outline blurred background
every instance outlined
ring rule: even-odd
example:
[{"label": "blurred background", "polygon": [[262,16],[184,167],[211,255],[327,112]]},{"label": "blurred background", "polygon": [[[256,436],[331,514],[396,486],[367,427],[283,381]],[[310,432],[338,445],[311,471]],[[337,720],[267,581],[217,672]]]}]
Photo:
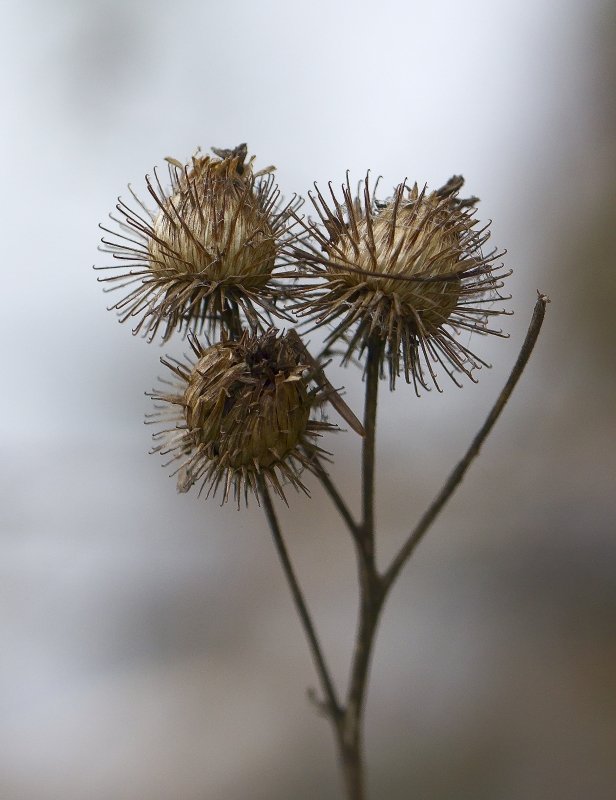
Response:
[{"label": "blurred background", "polygon": [[[262,514],[179,495],[150,449],[150,431],[141,424],[163,353],[184,347],[148,345],[114,320],[91,266],[100,263],[97,229],[130,181],[139,192],[145,175],[167,155],[187,160],[198,145],[229,147],[246,140],[261,166],[275,163],[282,192],[306,194],[313,181],[359,179],[369,167],[387,190],[406,176],[435,188],[461,172],[514,272],[509,282],[515,316],[504,321],[511,339],[474,341],[476,351],[495,364],[474,384],[416,398],[403,384],[392,396],[382,383],[378,460],[379,555],[385,565],[481,424],[515,360],[539,288],[552,298],[541,340],[518,389],[463,485],[406,568],[386,608],[376,649],[367,712],[367,752],[371,798],[434,800],[610,800],[616,784],[616,525],[614,396],[616,115],[614,110],[615,10],[606,0],[324,2],[107,0],[29,0],[2,3],[2,220],[3,362],[0,533],[0,796],[4,800],[334,800],[340,796],[332,736],[305,696],[317,680]],[[339,685],[344,684],[354,630],[355,576],[351,543],[318,485],[312,480],[313,501],[294,495],[280,518]],[[335,453],[334,477],[355,508],[359,500],[356,437],[346,432],[324,443]],[[357,371],[334,368],[332,378],[359,412],[362,388]]]}]

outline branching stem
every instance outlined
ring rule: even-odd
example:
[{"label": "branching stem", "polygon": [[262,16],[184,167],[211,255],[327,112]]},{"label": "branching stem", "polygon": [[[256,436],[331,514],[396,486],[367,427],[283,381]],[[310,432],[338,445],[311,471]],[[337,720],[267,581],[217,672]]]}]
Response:
[{"label": "branching stem", "polygon": [[376,424],[378,389],[382,344],[374,338],[368,345],[362,459],[362,518],[360,524],[355,521],[345,502],[323,467],[317,469],[317,475],[353,535],[357,558],[360,600],[356,638],[345,705],[340,705],[310,616],[292,567],[266,485],[260,480],[260,493],[276,547],[309,643],[326,702],[324,706],[333,727],[340,754],[347,800],[366,800],[363,758],[363,720],[366,692],[374,640],[385,599],[404,565],[460,483],[503,410],[528,362],[541,330],[548,297],[539,293],[527,334],[512,372],[487,418],[462,459],[455,468],[385,573],[380,575],[376,566],[375,541],[375,508],[374,504]]},{"label": "branching stem", "polygon": [[422,517],[384,575],[384,582],[386,590],[390,588],[403,567],[438,515],[462,480],[471,463],[478,455],[481,447],[502,412],[527,364],[538,338],[544,319],[546,306],[550,299],[539,292],[531,321],[523,344],[515,364],[507,381],[483,425],[475,437],[464,456],[452,472],[440,491]]},{"label": "branching stem", "polygon": [[365,384],[364,426],[365,434],[362,451],[362,521],[355,541],[358,570],[360,600],[357,631],[343,721],[343,748],[341,753],[348,800],[365,800],[365,777],[363,747],[363,721],[366,691],[374,639],[385,595],[375,561],[375,508],[374,504],[375,482],[376,427],[379,375],[383,343],[373,338],[368,345]]}]

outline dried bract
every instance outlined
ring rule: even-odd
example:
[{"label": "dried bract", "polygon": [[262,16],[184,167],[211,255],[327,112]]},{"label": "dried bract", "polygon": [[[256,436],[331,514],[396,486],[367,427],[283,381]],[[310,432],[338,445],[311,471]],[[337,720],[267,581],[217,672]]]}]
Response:
[{"label": "dried bract", "polygon": [[160,359],[176,376],[169,389],[154,391],[151,395],[158,403],[156,412],[148,417],[151,422],[169,422],[174,424],[154,434],[155,444],[153,451],[172,455],[171,461],[180,464],[173,474],[178,476],[178,491],[184,492],[196,484],[209,495],[222,485],[224,503],[232,491],[239,504],[242,494],[246,502],[249,491],[257,494],[259,479],[263,479],[284,499],[283,482],[306,491],[299,475],[304,468],[316,470],[318,457],[325,454],[314,442],[323,431],[335,428],[324,421],[311,419],[311,410],[320,403],[320,387],[312,385],[312,377],[293,339],[272,329],[261,335],[250,335],[246,332],[237,340],[228,339],[204,349],[193,335],[188,337],[196,360],[184,363],[170,359]]},{"label": "dried bract", "polygon": [[303,266],[303,276],[320,279],[315,286],[302,290],[306,293],[297,310],[318,324],[335,323],[327,342],[330,348],[340,339],[345,349],[345,360],[362,353],[371,341],[381,346],[381,373],[387,362],[391,389],[400,373],[417,389],[438,386],[437,367],[441,366],[458,386],[457,374],[463,373],[473,379],[472,370],[486,364],[461,342],[462,331],[503,334],[488,327],[488,317],[506,312],[485,307],[496,299],[504,299],[499,292],[506,273],[493,266],[502,253],[482,251],[489,237],[488,225],[479,228],[473,212],[478,199],[461,200],[457,197],[464,180],[456,176],[439,190],[432,193],[401,183],[388,203],[378,203],[366,179],[357,197],[352,196],[347,175],[340,202],[330,186],[331,202],[317,189],[311,199],[323,226],[301,221],[312,241],[293,247],[293,253]]},{"label": "dried bract", "polygon": [[113,274],[100,280],[108,283],[110,288],[129,288],[128,293],[111,307],[119,310],[120,320],[135,319],[134,333],[143,332],[152,340],[161,326],[164,341],[177,329],[205,331],[212,335],[220,329],[236,334],[244,324],[253,329],[270,326],[280,291],[273,270],[286,262],[280,260],[283,239],[293,239],[289,234],[291,214],[298,205],[296,200],[279,208],[279,193],[269,168],[261,173],[253,173],[253,158],[246,162],[246,144],[232,150],[215,150],[216,157],[194,157],[189,165],[183,166],[174,159],[167,159],[171,190],[163,190],[156,168],[153,180],[146,176],[147,190],[155,205],[150,211],[128,187],[138,208],[131,208],[120,199],[117,207],[120,217],[112,217],[119,230],[104,229],[111,237],[102,239],[102,250],[111,254],[116,263],[105,268]]}]

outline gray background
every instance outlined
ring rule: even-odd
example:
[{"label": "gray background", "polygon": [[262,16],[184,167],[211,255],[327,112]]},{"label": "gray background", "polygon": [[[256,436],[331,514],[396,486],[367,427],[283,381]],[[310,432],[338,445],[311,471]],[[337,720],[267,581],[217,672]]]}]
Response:
[{"label": "gray background", "polygon": [[[435,187],[461,171],[515,272],[509,283],[516,315],[504,322],[512,338],[473,343],[495,365],[473,384],[416,399],[409,389],[382,393],[378,458],[379,555],[384,565],[481,423],[516,357],[538,288],[552,296],[544,335],[520,386],[466,481],[406,570],[386,609],[377,646],[367,712],[367,747],[373,798],[439,800],[609,800],[616,782],[616,649],[614,365],[614,14],[606,2],[555,0],[504,2],[224,2],[29,1],[2,4],[2,335],[0,563],[0,796],[5,800],[276,800],[339,797],[333,744],[327,725],[308,705],[304,692],[316,679],[261,515],[178,494],[149,449],[149,431],[141,424],[162,352],[116,323],[93,273],[100,222],[130,181],[139,189],[144,175],[167,154],[186,160],[198,145],[232,146],[246,140],[261,166],[276,163],[283,193],[306,193],[313,180],[342,182],[346,168],[358,180],[369,167],[387,189],[405,177]],[[282,519],[337,679],[345,679],[354,623],[354,564],[349,540],[314,480],[312,502],[295,495]],[[327,440],[336,457],[334,474],[351,503],[358,503],[357,438],[348,432]],[[354,370],[332,370],[354,408],[361,408],[361,380]]]}]

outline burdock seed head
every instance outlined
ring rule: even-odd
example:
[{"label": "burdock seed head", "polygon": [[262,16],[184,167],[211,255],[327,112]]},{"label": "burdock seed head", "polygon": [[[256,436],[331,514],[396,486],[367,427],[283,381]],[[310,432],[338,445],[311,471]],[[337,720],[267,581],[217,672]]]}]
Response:
[{"label": "burdock seed head", "polygon": [[111,254],[116,263],[107,267],[111,274],[101,280],[109,283],[109,288],[129,288],[127,293],[112,307],[118,310],[122,321],[135,320],[134,333],[142,331],[152,340],[162,325],[164,341],[177,329],[216,332],[223,330],[235,335],[246,325],[253,329],[269,325],[269,315],[276,313],[275,304],[279,290],[273,274],[281,252],[282,240],[288,237],[290,214],[297,205],[296,200],[279,208],[279,193],[269,168],[259,173],[253,173],[253,159],[247,160],[247,148],[244,144],[232,150],[214,150],[215,156],[195,157],[185,166],[174,159],[168,159],[170,189],[164,189],[155,168],[153,178],[145,176],[150,203],[142,203],[129,187],[137,208],[131,208],[120,199],[117,206],[120,217],[112,217],[119,230],[102,229],[112,237],[102,239],[102,250]]},{"label": "burdock seed head", "polygon": [[284,500],[283,483],[289,483],[299,489],[306,490],[300,479],[302,468],[316,469],[318,456],[324,453],[315,443],[315,438],[323,431],[334,427],[322,421],[311,419],[311,411],[318,402],[318,387],[310,388],[312,377],[293,338],[280,334],[273,328],[261,335],[251,335],[245,331],[239,339],[228,339],[204,349],[193,335],[189,339],[196,360],[184,363],[169,359],[161,360],[176,376],[171,391],[154,391],[151,396],[158,402],[157,411],[149,417],[151,422],[169,422],[173,425],[154,434],[155,444],[153,451],[172,455],[171,462],[177,462],[178,491],[185,492],[196,483],[210,495],[222,484],[224,503],[232,491],[238,502],[250,492],[257,494],[260,480],[265,480]]},{"label": "burdock seed head", "polygon": [[323,225],[301,222],[312,241],[293,247],[294,256],[302,263],[304,276],[320,279],[318,284],[304,291],[307,295],[298,308],[300,314],[306,315],[318,325],[335,323],[327,341],[330,346],[340,339],[345,347],[345,359],[362,354],[372,341],[381,355],[381,370],[388,363],[391,389],[400,373],[417,389],[437,385],[438,365],[460,386],[455,374],[463,373],[472,378],[472,370],[486,364],[464,345],[459,334],[465,331],[503,335],[487,326],[489,317],[504,311],[484,308],[487,303],[503,298],[499,293],[505,273],[493,266],[502,253],[483,251],[489,237],[488,225],[479,228],[474,215],[477,198],[462,200],[457,197],[464,180],[456,175],[443,188],[431,193],[402,183],[396,187],[391,201],[378,203],[366,177],[362,190],[353,198],[347,178],[340,201],[330,187],[331,202],[317,189],[311,200]]}]

